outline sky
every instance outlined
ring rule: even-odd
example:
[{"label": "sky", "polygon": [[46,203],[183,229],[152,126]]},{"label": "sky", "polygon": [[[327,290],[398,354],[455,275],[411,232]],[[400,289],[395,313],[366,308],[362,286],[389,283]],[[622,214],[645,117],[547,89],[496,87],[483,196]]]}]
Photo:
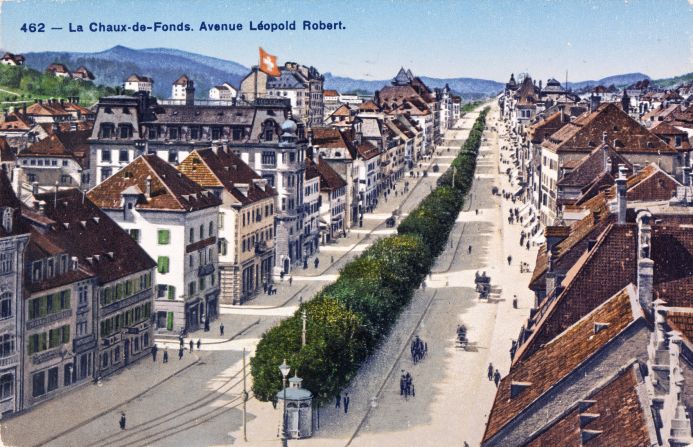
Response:
[{"label": "sky", "polygon": [[[539,80],[554,77],[563,80],[568,71],[569,81],[590,80],[621,73],[640,72],[658,78],[693,72],[693,0],[476,0],[472,1],[432,0],[282,0],[164,0],[0,0],[0,49],[13,52],[54,51],[98,52],[119,44],[133,48],[170,47],[235,61],[247,66],[257,63],[259,45],[278,57],[279,62],[290,60],[315,66],[322,72],[368,80],[392,78],[401,65],[411,69],[415,74],[437,77],[470,77],[506,81],[510,73],[527,72]],[[86,27],[93,21],[108,24],[156,23],[189,23],[194,30],[189,32],[154,32],[68,33],[69,23]],[[297,31],[252,31],[247,28],[251,22],[297,21]],[[209,23],[243,23],[244,30],[232,32],[199,32],[201,21]],[[343,30],[302,31],[303,20],[343,23]],[[22,32],[21,27],[33,23],[45,23],[45,33]]]}]

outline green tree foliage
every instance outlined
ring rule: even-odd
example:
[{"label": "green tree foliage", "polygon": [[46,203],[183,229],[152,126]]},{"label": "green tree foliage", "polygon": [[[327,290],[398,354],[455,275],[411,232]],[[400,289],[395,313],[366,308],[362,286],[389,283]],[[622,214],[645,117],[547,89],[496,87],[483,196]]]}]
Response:
[{"label": "green tree foliage", "polygon": [[44,73],[22,66],[10,66],[0,65],[0,88],[5,88],[14,91],[29,99],[38,98],[65,98],[71,96],[76,96],[86,103],[98,101],[98,97],[112,95],[117,92],[114,88],[94,84],[93,82],[54,76],[53,74]]},{"label": "green tree foliage", "polygon": [[[374,352],[429,271],[436,256],[442,251],[473,180],[475,164],[488,109],[484,109],[478,118],[460,153],[452,162],[456,169],[454,185],[450,168],[439,180],[439,184],[398,227],[398,234],[379,240],[343,268],[337,281],[321,290],[313,300],[303,304],[296,313],[265,333],[258,344],[255,356],[251,361],[254,394],[261,401],[273,400],[282,387],[278,366],[285,358],[294,371],[304,378],[304,386],[314,393],[318,402],[323,404],[329,401],[350,382],[367,356]],[[307,344],[301,347],[302,314],[305,309],[307,316]]]}]

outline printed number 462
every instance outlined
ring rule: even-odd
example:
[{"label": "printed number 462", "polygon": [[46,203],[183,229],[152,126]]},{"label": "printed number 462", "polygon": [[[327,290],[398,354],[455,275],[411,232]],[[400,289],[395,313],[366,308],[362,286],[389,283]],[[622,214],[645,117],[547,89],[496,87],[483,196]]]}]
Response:
[{"label": "printed number 462", "polygon": [[25,23],[21,26],[20,30],[24,32],[32,32],[30,33],[39,32],[45,32],[45,24],[43,23]]}]

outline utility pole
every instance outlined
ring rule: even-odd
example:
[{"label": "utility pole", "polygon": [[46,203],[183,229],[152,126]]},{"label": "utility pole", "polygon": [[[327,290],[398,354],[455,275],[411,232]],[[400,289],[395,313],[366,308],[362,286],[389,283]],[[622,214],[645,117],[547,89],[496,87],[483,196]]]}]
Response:
[{"label": "utility pole", "polygon": [[246,421],[247,423],[246,412],[246,404],[248,399],[248,395],[246,387],[246,350],[243,346],[243,414],[242,418],[243,422],[243,436],[244,442],[247,442],[247,426]]},{"label": "utility pole", "polygon": [[305,308],[302,312],[302,346],[303,348],[306,344],[306,322],[307,318]]}]

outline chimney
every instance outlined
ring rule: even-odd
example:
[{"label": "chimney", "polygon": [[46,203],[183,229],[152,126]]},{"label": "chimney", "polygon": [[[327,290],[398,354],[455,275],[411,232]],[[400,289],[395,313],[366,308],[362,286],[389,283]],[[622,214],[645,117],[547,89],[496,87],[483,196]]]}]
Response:
[{"label": "chimney", "polygon": [[651,227],[650,223],[652,216],[649,212],[643,210],[638,213],[636,220],[638,227],[638,259],[650,258],[651,238]]},{"label": "chimney", "polygon": [[59,125],[57,122],[53,122],[51,125],[51,130],[52,128],[53,133],[58,133],[60,132]]},{"label": "chimney", "polygon": [[544,232],[546,240],[546,248],[547,252],[554,252],[554,248],[562,241],[568,237],[570,233],[570,227],[564,225],[560,226],[547,226]]},{"label": "chimney", "polygon": [[601,97],[597,95],[591,94],[590,99],[590,111],[594,112],[595,111],[596,111],[599,106],[601,99]]},{"label": "chimney", "polygon": [[213,142],[211,146],[211,149],[216,156],[217,156],[219,147],[217,142]]},{"label": "chimney", "polygon": [[637,271],[637,287],[638,299],[641,306],[651,315],[653,304],[653,279],[654,261],[648,258],[643,258],[638,260]]},{"label": "chimney", "polygon": [[39,192],[39,188],[38,190],[39,185],[38,182],[32,182],[32,193],[33,195],[37,195]]},{"label": "chimney", "polygon": [[626,169],[625,165],[621,164],[619,166],[619,173],[617,178],[615,182],[616,183],[617,201],[617,208],[618,224],[626,224],[626,211],[627,207],[626,190]]},{"label": "chimney", "polygon": [[145,196],[148,200],[149,199],[151,198],[152,188],[152,180],[151,176],[148,175],[145,181],[146,185],[145,186]]}]

